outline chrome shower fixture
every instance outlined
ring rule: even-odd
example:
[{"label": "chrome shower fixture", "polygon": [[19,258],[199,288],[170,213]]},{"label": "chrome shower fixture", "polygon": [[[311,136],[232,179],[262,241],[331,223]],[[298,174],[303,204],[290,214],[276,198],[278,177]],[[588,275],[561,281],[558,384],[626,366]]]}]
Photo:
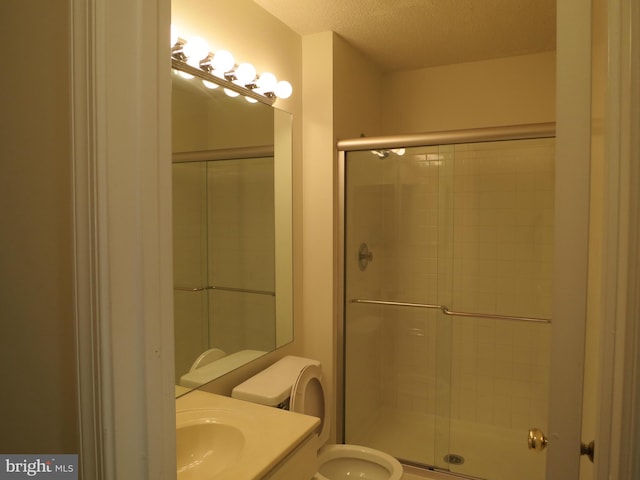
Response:
[{"label": "chrome shower fixture", "polygon": [[386,158],[391,154],[389,153],[393,153],[396,155],[401,156],[405,154],[406,149],[404,148],[398,148],[394,149],[374,150],[371,150],[371,153],[378,156],[378,157],[382,159]]}]

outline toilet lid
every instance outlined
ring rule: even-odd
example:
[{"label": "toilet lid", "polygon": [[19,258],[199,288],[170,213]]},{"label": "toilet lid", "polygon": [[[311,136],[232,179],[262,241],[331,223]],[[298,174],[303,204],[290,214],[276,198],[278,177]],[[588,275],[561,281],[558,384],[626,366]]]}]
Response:
[{"label": "toilet lid", "polygon": [[328,395],[325,386],[321,368],[316,365],[308,365],[303,368],[296,381],[292,389],[291,396],[290,410],[295,412],[317,417],[321,421],[318,433],[320,444],[323,445],[328,441],[330,433],[330,421]]}]

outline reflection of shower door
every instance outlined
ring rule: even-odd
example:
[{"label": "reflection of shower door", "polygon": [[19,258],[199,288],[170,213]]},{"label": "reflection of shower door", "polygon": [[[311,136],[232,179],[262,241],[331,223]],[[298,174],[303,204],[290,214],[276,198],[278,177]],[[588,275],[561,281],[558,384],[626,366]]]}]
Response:
[{"label": "reflection of shower door", "polygon": [[[347,153],[345,163],[345,441],[381,449],[409,462],[480,478],[498,479],[544,479],[544,457],[528,451],[524,439],[529,427],[547,425],[548,361],[550,325],[553,236],[554,139],[536,139],[407,149],[402,156],[393,151],[377,156],[368,151]],[[366,243],[371,256],[364,269],[358,259],[361,243]],[[457,312],[474,315],[450,315]]]},{"label": "reflection of shower door", "polygon": [[273,156],[253,158],[244,156],[239,159],[224,159],[173,163],[173,202],[174,278],[177,287],[174,294],[176,382],[191,368],[195,360],[206,350],[216,348],[227,354],[243,350],[272,351],[276,343],[275,255],[274,166]]}]

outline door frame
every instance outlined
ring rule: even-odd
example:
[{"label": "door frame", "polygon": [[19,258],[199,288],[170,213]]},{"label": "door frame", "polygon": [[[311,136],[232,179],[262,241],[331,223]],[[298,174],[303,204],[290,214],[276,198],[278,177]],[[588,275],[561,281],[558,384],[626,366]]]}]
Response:
[{"label": "door frame", "polygon": [[74,259],[76,347],[80,436],[80,477],[99,480],[132,479],[175,479],[175,389],[174,385],[171,226],[170,65],[170,0],[69,0],[71,24],[69,48],[72,70],[71,93],[74,205]]},{"label": "door frame", "polygon": [[604,240],[601,336],[602,350],[599,367],[599,391],[597,419],[595,478],[634,479],[640,477],[640,460],[636,457],[640,443],[640,325],[640,135],[640,94],[637,87],[640,83],[640,6],[635,0],[609,0],[604,2],[607,14],[607,60],[608,66],[605,99],[604,145],[606,165],[604,205],[606,234]]},{"label": "door frame", "polygon": [[553,307],[551,332],[551,361],[549,391],[549,418],[547,430],[548,445],[546,479],[579,479],[585,344],[587,309],[590,184],[591,130],[591,3],[580,0],[559,0],[557,4],[556,89],[556,158],[555,167],[556,179],[555,202]]},{"label": "door frame", "polygon": [[[558,248],[554,324],[559,332],[552,347],[552,371],[547,478],[579,479],[580,475],[579,444],[593,439],[581,438],[583,368],[584,362],[565,362],[565,358],[585,358],[577,356],[584,347],[586,316],[587,249],[589,211],[582,208],[590,202],[600,201],[589,208],[602,208],[601,240],[599,264],[591,271],[598,275],[600,306],[592,335],[598,336],[599,348],[586,354],[597,356],[594,369],[587,374],[596,376],[596,411],[584,413],[596,416],[595,453],[594,478],[630,480],[640,476],[640,464],[634,453],[640,443],[640,420],[637,406],[640,393],[640,196],[640,97],[636,89],[640,81],[640,9],[634,0],[602,0],[606,14],[606,78],[604,87],[591,85],[592,68],[598,68],[591,51],[593,22],[603,19],[590,16],[595,3],[578,0],[558,0],[557,95],[557,155],[561,166],[557,180],[557,208],[560,213],[556,233],[564,247]],[[600,154],[605,158],[601,198],[589,197],[590,176],[589,160]],[[604,104],[603,122],[599,123],[591,111],[591,99]],[[604,152],[591,152],[592,139],[600,135]],[[563,196],[563,185],[570,185],[580,199]]]}]

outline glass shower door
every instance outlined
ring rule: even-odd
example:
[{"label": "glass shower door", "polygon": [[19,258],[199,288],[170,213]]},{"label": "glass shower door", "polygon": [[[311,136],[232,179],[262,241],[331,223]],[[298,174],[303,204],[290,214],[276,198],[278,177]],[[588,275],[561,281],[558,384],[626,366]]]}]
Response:
[{"label": "glass shower door", "polygon": [[440,292],[451,277],[438,277],[439,268],[451,262],[447,247],[441,247],[440,196],[448,190],[441,186],[442,149],[436,146],[402,150],[348,152],[346,163],[345,210],[346,224],[345,253],[347,260],[345,267],[345,442],[379,449],[411,463],[447,467],[443,460],[447,450],[449,427],[449,387],[450,355],[447,346],[450,342],[451,325],[439,310],[402,305],[397,303],[437,303]]},{"label": "glass shower door", "polygon": [[531,426],[546,428],[548,388],[553,240],[554,139],[529,139],[377,151],[348,152],[345,159],[345,441],[383,450],[409,463],[476,478],[537,480],[544,478],[545,457],[526,449],[526,435]]},{"label": "glass shower door", "polygon": [[450,471],[476,477],[497,480],[521,479],[535,480],[544,478],[545,456],[527,450],[525,438],[530,427],[545,428],[548,420],[549,373],[553,260],[554,177],[555,139],[545,138],[455,145],[453,177],[453,259],[452,292],[448,306],[454,312],[470,312],[478,315],[452,316],[451,425],[450,447],[453,452],[463,452],[464,464],[450,465]]}]

